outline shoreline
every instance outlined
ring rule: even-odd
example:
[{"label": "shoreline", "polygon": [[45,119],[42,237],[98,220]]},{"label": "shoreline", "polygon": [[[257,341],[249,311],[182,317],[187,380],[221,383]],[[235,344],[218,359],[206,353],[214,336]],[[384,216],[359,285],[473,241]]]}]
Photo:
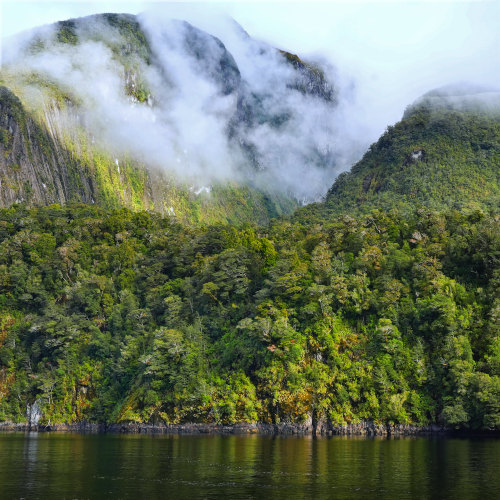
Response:
[{"label": "shoreline", "polygon": [[455,430],[434,424],[425,426],[398,424],[393,425],[375,424],[371,422],[364,422],[340,426],[334,426],[325,422],[320,422],[315,428],[309,423],[298,424],[292,423],[271,424],[259,423],[244,423],[228,425],[204,423],[166,424],[157,425],[132,423],[110,424],[101,424],[85,422],[81,422],[70,424],[32,425],[26,423],[0,422],[0,432],[55,432],[59,433],[72,432],[90,434],[104,434],[195,435],[249,435],[254,434],[272,436],[312,436],[322,437],[343,436],[378,437],[431,436],[462,436],[466,437],[479,436],[500,436],[499,431],[487,431]]}]

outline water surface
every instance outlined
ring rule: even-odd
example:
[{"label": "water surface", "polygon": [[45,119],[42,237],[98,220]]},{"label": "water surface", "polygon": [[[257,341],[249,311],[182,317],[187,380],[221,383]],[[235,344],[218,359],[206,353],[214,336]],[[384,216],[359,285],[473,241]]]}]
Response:
[{"label": "water surface", "polygon": [[334,438],[243,436],[193,436],[95,435],[40,433],[0,433],[0,498],[73,498],[155,498],[176,499],[211,498],[236,499],[250,498],[271,499],[319,498],[345,499],[370,498],[403,499],[407,498],[472,499],[500,498],[500,439],[407,438],[395,439]]}]

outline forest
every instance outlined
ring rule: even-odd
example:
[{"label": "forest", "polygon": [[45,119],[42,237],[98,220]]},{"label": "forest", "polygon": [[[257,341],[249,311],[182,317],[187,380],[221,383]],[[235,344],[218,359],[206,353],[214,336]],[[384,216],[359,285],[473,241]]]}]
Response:
[{"label": "forest", "polygon": [[385,211],[375,208],[363,214],[347,213],[310,220],[303,217],[274,219],[267,225],[187,225],[151,212],[134,212],[126,208],[111,210],[83,204],[29,208],[21,204],[0,210],[0,421],[26,422],[26,408],[35,403],[41,408],[41,424],[81,422],[209,423],[325,421],[337,425],[367,421],[423,425],[435,422],[456,429],[500,429],[500,218],[494,211],[417,208]]}]

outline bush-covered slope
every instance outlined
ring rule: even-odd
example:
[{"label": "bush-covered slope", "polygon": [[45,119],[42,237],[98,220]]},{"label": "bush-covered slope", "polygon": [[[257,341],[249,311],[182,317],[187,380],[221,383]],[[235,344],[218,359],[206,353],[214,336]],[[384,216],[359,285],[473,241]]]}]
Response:
[{"label": "bush-covered slope", "polygon": [[443,214],[421,209],[410,216],[378,212],[359,218],[344,216],[333,222],[311,228],[288,222],[276,223],[267,229],[223,227],[189,228],[153,214],[126,210],[108,212],[94,206],[53,207],[28,210],[18,206],[0,212],[0,420],[26,421],[28,408],[40,408],[42,423],[89,421],[112,422],[301,422],[308,419],[339,424],[361,421],[416,423],[442,422],[454,427],[500,429],[500,285],[500,230],[498,217],[450,212]]},{"label": "bush-covered slope", "polygon": [[445,89],[429,93],[408,109],[400,122],[388,128],[384,134],[366,153],[350,172],[339,176],[327,195],[324,208],[327,213],[337,213],[347,210],[364,212],[376,207],[388,210],[396,206],[405,207],[425,206],[437,209],[447,208],[498,209],[500,205],[500,94],[493,92],[477,91],[471,95],[457,94]]}]

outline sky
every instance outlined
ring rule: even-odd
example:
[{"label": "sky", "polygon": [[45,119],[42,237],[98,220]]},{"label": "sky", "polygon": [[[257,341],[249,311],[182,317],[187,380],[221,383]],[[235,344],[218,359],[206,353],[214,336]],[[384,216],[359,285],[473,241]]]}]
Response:
[{"label": "sky", "polygon": [[214,32],[217,16],[227,14],[237,20],[251,36],[304,57],[323,58],[336,67],[344,85],[354,85],[356,102],[353,111],[359,114],[358,119],[370,124],[368,134],[370,140],[375,140],[386,127],[400,119],[406,106],[428,90],[447,84],[463,81],[497,87],[500,77],[500,31],[498,27],[500,16],[500,1],[488,1],[369,1],[245,2],[191,2],[83,1],[70,2],[41,0],[36,1],[2,0],[1,5],[2,23],[2,38],[38,25],[99,12],[122,12],[137,13],[153,8],[172,13],[172,17],[188,19],[200,28]]}]

